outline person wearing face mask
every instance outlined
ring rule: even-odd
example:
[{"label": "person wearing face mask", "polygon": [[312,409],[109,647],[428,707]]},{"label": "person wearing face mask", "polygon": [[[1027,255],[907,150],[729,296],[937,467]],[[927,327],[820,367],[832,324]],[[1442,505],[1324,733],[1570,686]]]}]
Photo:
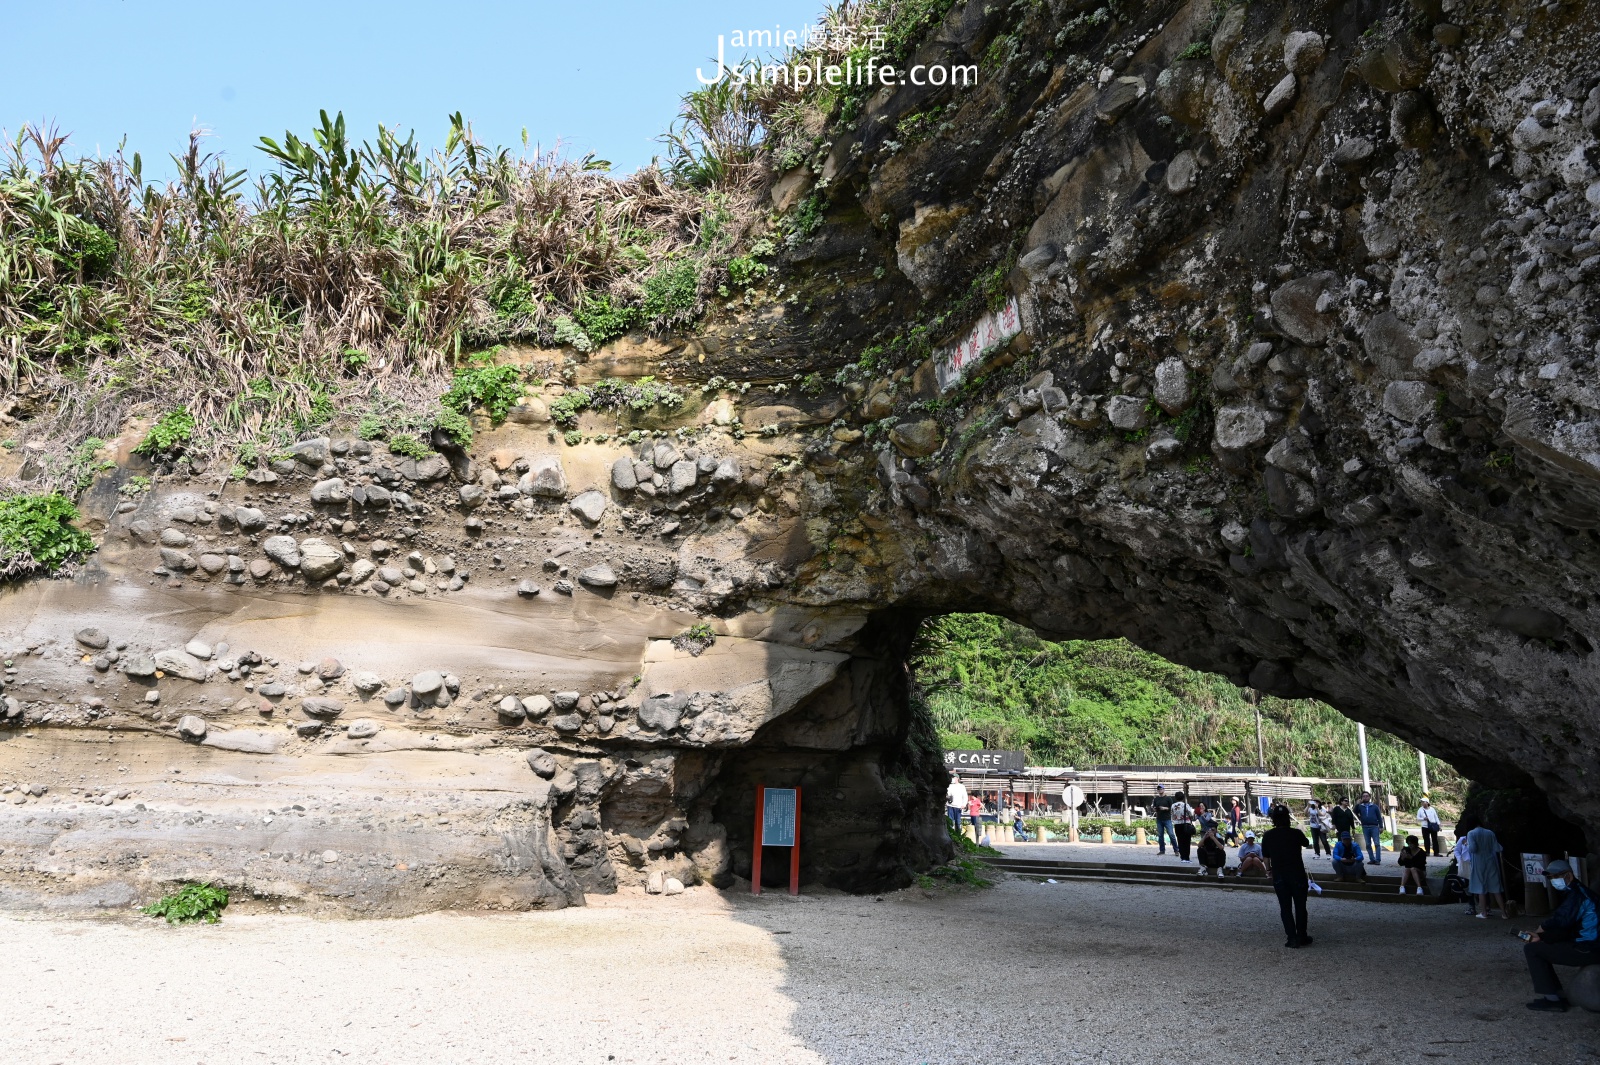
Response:
[{"label": "person wearing face mask", "polygon": [[1594,894],[1574,877],[1570,864],[1564,859],[1555,859],[1545,866],[1547,885],[1563,899],[1555,913],[1545,919],[1524,945],[1525,958],[1537,997],[1526,1005],[1529,1010],[1563,1012],[1569,1008],[1553,965],[1582,966],[1600,963],[1600,911]]}]

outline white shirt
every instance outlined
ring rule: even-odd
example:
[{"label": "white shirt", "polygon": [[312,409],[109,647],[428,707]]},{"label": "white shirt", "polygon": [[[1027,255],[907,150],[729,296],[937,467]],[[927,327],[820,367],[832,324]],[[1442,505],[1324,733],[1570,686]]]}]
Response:
[{"label": "white shirt", "polygon": [[1440,826],[1440,821],[1437,808],[1430,805],[1423,807],[1419,807],[1417,814],[1419,825],[1432,827],[1436,828]]},{"label": "white shirt", "polygon": [[947,806],[960,807],[964,813],[968,802],[968,793],[961,781],[953,778],[947,791]]}]

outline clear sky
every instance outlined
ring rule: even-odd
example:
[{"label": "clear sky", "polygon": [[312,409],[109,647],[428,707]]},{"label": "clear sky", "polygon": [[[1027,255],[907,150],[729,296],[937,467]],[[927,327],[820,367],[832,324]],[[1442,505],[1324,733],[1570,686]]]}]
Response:
[{"label": "clear sky", "polygon": [[531,141],[610,159],[621,170],[632,170],[662,151],[655,139],[673,120],[679,95],[697,86],[696,67],[712,73],[718,36],[760,27],[800,28],[819,17],[823,0],[531,0],[521,3],[457,0],[440,3],[273,0],[266,4],[183,0],[0,0],[7,41],[0,73],[0,126],[13,138],[24,122],[55,121],[81,154],[111,153],[125,134],[128,152],[141,151],[148,176],[170,177],[169,154],[182,151],[195,124],[211,130],[210,148],[225,151],[231,165],[261,172],[268,160],[253,148],[261,134],[280,139],[287,128],[307,137],[320,109],[343,111],[356,140],[373,139],[378,121],[415,132],[429,148],[443,142],[449,112],[462,111],[482,141],[518,148],[524,126]]}]

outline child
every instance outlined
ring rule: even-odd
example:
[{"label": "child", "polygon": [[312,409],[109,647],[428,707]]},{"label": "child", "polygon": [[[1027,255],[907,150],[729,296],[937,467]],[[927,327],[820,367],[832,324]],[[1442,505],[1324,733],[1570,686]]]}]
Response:
[{"label": "child", "polygon": [[1407,886],[1413,883],[1417,885],[1416,891],[1417,895],[1427,895],[1426,874],[1427,853],[1418,846],[1418,838],[1414,835],[1406,835],[1406,843],[1399,856],[1398,863],[1402,872],[1401,884],[1399,894],[1406,894]]}]

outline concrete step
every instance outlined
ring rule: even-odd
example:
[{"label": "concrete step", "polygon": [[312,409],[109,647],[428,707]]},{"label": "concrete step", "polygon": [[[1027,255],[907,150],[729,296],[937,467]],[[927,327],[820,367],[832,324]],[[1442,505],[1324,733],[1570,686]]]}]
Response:
[{"label": "concrete step", "polygon": [[[1196,876],[1198,866],[1192,865],[1142,863],[1138,862],[1104,862],[1077,860],[1019,858],[1007,855],[986,858],[991,864],[1004,865],[1016,872],[1032,869],[1099,869],[1122,870],[1136,873],[1167,874],[1182,876]],[[1375,868],[1368,865],[1367,871],[1370,884],[1395,892],[1399,886],[1401,876],[1393,866]],[[1333,879],[1331,871],[1311,867],[1310,872],[1319,882]]]},{"label": "concrete step", "polygon": [[[1202,877],[1189,868],[1166,869],[1129,863],[1052,862],[1035,860],[995,858],[984,859],[992,867],[1026,879],[1041,881],[1046,879],[1156,886],[1199,887],[1272,893],[1271,880],[1233,877]],[[1439,895],[1398,894],[1398,877],[1390,883],[1346,884],[1319,881],[1323,897],[1417,905],[1438,903]]]},{"label": "concrete step", "polygon": [[[1111,862],[1076,859],[1036,859],[1007,856],[989,856],[984,860],[1021,869],[1105,869],[1138,873],[1163,874],[1196,876],[1199,865],[1171,863]],[[1400,878],[1397,871],[1375,870],[1369,867],[1368,872],[1369,880],[1397,888]],[[1331,877],[1331,873],[1311,867],[1310,872],[1319,879],[1325,876]]]}]

